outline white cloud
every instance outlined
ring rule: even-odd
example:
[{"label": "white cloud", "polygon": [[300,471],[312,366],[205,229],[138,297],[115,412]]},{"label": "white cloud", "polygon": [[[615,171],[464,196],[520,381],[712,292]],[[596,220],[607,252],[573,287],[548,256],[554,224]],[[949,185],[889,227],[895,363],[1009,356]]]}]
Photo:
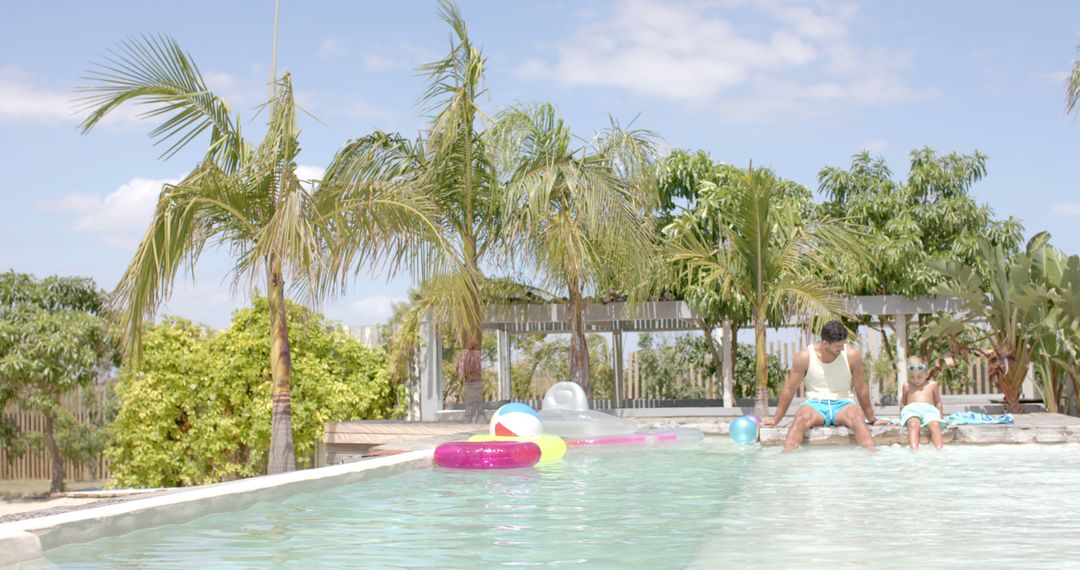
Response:
[{"label": "white cloud", "polygon": [[348,51],[342,39],[335,36],[329,36],[321,43],[318,54],[321,58],[328,59],[338,59],[344,57]]},{"label": "white cloud", "polygon": [[34,84],[29,74],[14,66],[0,67],[0,120],[16,122],[70,122],[76,119],[70,93],[43,87]]},{"label": "white cloud", "polygon": [[888,150],[889,146],[887,141],[879,139],[872,139],[862,142],[861,148],[873,154],[880,154]]},{"label": "white cloud", "polygon": [[1058,70],[1060,71],[1050,71],[1033,73],[1031,77],[1036,80],[1042,82],[1048,82],[1058,85],[1062,85],[1066,83],[1070,75],[1069,71]]},{"label": "white cloud", "polygon": [[393,46],[381,46],[377,48],[366,50],[361,56],[361,61],[365,68],[372,70],[401,70],[412,69],[424,63],[437,59],[440,55],[430,50],[416,46],[407,42],[400,42]]},{"label": "white cloud", "polygon": [[371,324],[385,322],[392,314],[392,304],[405,302],[405,299],[390,296],[378,295],[364,298],[353,302],[351,306],[353,313],[357,316],[359,324]]},{"label": "white cloud", "polygon": [[97,194],[73,193],[56,200],[37,200],[33,205],[41,210],[76,214],[73,227],[76,231],[100,234],[103,244],[110,247],[125,249],[133,248],[150,221],[162,186],[178,182],[178,179],[155,180],[135,178],[106,195]]},{"label": "white cloud", "polygon": [[[107,195],[83,193],[73,193],[55,200],[35,200],[34,205],[38,210],[75,214],[73,229],[80,232],[98,233],[106,246],[121,249],[132,249],[137,245],[150,221],[162,188],[166,184],[176,184],[180,179],[153,179],[134,178]],[[326,171],[322,166],[298,165],[296,172],[301,182],[321,179]]]},{"label": "white cloud", "polygon": [[295,172],[299,180],[303,181],[314,180],[321,180],[325,174],[325,170],[322,166],[302,165],[297,165]]},{"label": "white cloud", "polygon": [[325,169],[319,166],[303,165],[297,165],[295,173],[300,182],[301,186],[309,192],[314,191],[314,185],[311,181],[321,180],[325,174]]},{"label": "white cloud", "polygon": [[[24,122],[52,124],[81,122],[88,115],[81,99],[84,95],[73,90],[65,90],[43,87],[28,73],[15,66],[0,67],[0,122]],[[143,121],[138,116],[149,108],[130,104],[126,104],[112,110],[98,125],[105,127],[127,127]]]},{"label": "white cloud", "polygon": [[360,96],[328,91],[306,91],[297,93],[298,104],[319,117],[340,116],[351,119],[386,119],[398,116],[397,112],[371,103]]},{"label": "white cloud", "polygon": [[858,8],[854,4],[771,0],[747,4],[731,2],[721,4],[693,1],[631,0],[613,3],[613,12],[593,19],[556,43],[554,60],[529,59],[517,71],[525,79],[556,81],[571,86],[615,87],[649,97],[676,101],[697,108],[712,109],[727,120],[754,120],[782,115],[801,116],[843,109],[852,105],[875,106],[896,104],[932,96],[934,92],[909,86],[902,73],[910,64],[908,53],[854,43],[850,36]]},{"label": "white cloud", "polygon": [[1062,202],[1054,205],[1051,209],[1051,215],[1058,217],[1063,217],[1080,216],[1080,202]]}]

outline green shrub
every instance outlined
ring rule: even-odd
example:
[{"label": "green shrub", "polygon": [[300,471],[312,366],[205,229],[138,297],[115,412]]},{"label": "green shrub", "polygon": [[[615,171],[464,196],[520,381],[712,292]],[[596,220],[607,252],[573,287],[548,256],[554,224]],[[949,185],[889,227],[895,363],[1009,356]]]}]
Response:
[{"label": "green shrub", "polygon": [[[201,484],[257,475],[265,471],[270,436],[271,378],[269,367],[269,311],[266,299],[257,298],[254,307],[236,311],[230,328],[217,334],[183,319],[167,318],[144,337],[144,363],[138,373],[125,364],[117,389],[121,404],[107,453],[117,486],[168,486]],[[293,433],[299,465],[312,466],[315,442],[322,436],[324,422],[399,417],[404,404],[403,387],[391,384],[385,351],[368,348],[328,324],[322,316],[289,302],[288,311],[292,359],[292,409]]]}]

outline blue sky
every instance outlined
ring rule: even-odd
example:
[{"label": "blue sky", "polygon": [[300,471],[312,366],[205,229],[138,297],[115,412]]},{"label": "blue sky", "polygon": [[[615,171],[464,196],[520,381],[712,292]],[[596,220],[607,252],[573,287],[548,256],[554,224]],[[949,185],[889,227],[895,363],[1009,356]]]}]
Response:
[{"label": "blue sky", "polygon": [[[743,165],[751,160],[816,190],[816,173],[824,166],[848,166],[851,155],[863,149],[885,157],[899,178],[906,173],[909,150],[927,145],[944,153],[981,151],[989,155],[988,176],[973,189],[978,200],[989,203],[999,217],[1021,217],[1028,233],[1048,229],[1057,247],[1080,254],[1080,123],[1064,114],[1064,83],[1080,38],[1080,2],[946,2],[646,1],[460,1],[473,40],[487,56],[488,109],[519,101],[552,101],[580,136],[606,126],[608,114],[661,134],[665,148],[705,149],[717,160]],[[171,34],[193,56],[213,89],[243,115],[249,137],[261,137],[262,120],[253,110],[266,97],[273,38],[273,1],[189,2],[23,2],[6,4],[0,36],[0,271],[92,276],[105,290],[114,287],[148,221],[159,185],[182,176],[201,155],[199,144],[165,162],[146,134],[154,127],[128,108],[87,136],[78,134],[73,91],[85,71],[119,40],[143,33]],[[323,123],[302,116],[302,166],[316,175],[345,140],[380,129],[413,135],[425,124],[414,104],[424,84],[413,68],[445,53],[450,36],[432,1],[364,2],[282,0],[278,70],[292,72],[299,102]],[[232,309],[245,303],[248,287],[232,292],[221,252],[208,252],[190,276],[180,278],[165,312],[225,327]],[[330,317],[352,325],[379,322],[388,316],[390,302],[406,297],[410,279],[359,276],[345,296],[321,307]]]}]

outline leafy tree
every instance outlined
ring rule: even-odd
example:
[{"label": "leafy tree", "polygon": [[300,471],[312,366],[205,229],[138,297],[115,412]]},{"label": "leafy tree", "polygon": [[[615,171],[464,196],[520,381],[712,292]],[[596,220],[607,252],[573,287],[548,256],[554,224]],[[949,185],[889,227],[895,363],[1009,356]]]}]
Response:
[{"label": "leafy tree", "polygon": [[735,181],[735,207],[727,211],[731,225],[721,224],[722,241],[716,242],[696,231],[685,232],[669,243],[669,260],[684,267],[683,280],[720,291],[721,298],[746,298],[755,330],[757,406],[762,415],[768,408],[768,365],[766,355],[766,325],[790,315],[799,315],[817,321],[843,312],[841,301],[831,283],[822,277],[828,252],[843,249],[853,255],[859,256],[862,249],[845,226],[827,219],[804,219],[798,210],[780,208],[772,197],[781,185],[771,172],[750,168]]},{"label": "leafy tree", "polygon": [[496,170],[506,181],[506,233],[512,242],[511,249],[542,275],[547,289],[568,292],[569,378],[590,394],[590,362],[584,322],[586,294],[640,281],[635,272],[654,256],[647,214],[653,201],[648,188],[642,181],[655,153],[652,133],[625,130],[616,123],[576,149],[571,132],[550,104],[510,106],[495,119],[493,145]]},{"label": "leafy tree", "polygon": [[[511,373],[512,397],[520,399],[535,399],[543,397],[549,387],[555,382],[568,380],[570,376],[570,339],[560,335],[554,339],[542,334],[527,334],[513,336],[514,351],[520,356],[512,366]],[[603,399],[612,397],[614,373],[612,366],[611,351],[605,336],[589,333],[586,340],[589,353],[591,398]]]},{"label": "leafy tree", "polygon": [[[971,187],[986,175],[986,156],[978,152],[971,155],[951,154],[940,156],[932,149],[924,148],[910,152],[910,170],[906,181],[896,181],[883,158],[873,158],[865,151],[854,156],[848,170],[828,166],[819,172],[820,189],[828,199],[819,207],[825,215],[845,219],[863,236],[863,244],[869,254],[864,261],[840,254],[830,261],[829,277],[840,285],[847,295],[901,295],[912,298],[926,296],[943,278],[929,266],[930,262],[954,260],[973,266],[980,266],[978,240],[984,237],[1012,252],[1019,246],[1023,228],[1015,217],[997,221],[988,205],[978,205],[970,193]],[[892,346],[887,337],[885,316],[879,316],[878,327],[883,337],[883,344],[892,359]]]},{"label": "leafy tree", "polygon": [[[117,107],[129,102],[147,106],[143,117],[166,117],[150,136],[167,145],[166,159],[207,131],[210,140],[202,160],[177,184],[163,186],[149,228],[111,298],[124,332],[124,347],[139,361],[143,323],[151,319],[162,301],[168,298],[177,272],[183,265],[192,269],[207,244],[226,244],[235,262],[232,271],[234,282],[265,279],[271,317],[269,360],[274,379],[271,458],[266,469],[271,473],[295,470],[291,399],[291,353],[285,305],[286,276],[312,286],[319,281],[317,271],[320,253],[312,201],[296,175],[296,159],[301,149],[290,73],[274,78],[271,95],[265,106],[268,115],[266,136],[256,147],[242,138],[240,117],[234,115],[226,101],[210,92],[192,58],[168,37],[146,37],[121,44],[108,60],[91,71],[83,102],[89,114],[80,127],[87,133]],[[369,205],[376,218],[388,206],[385,201]]]},{"label": "leafy tree", "polygon": [[[657,391],[663,398],[680,399],[699,399],[707,396],[703,389],[688,382],[689,375],[699,372],[715,376],[718,361],[710,354],[708,338],[696,335],[682,335],[670,343],[657,343],[651,334],[640,334],[637,357],[643,385]],[[753,346],[739,344],[734,352],[733,374],[734,378],[733,395],[737,398],[752,398],[756,396],[755,350]],[[771,395],[776,395],[783,386],[787,373],[777,356],[768,354],[768,390]]]},{"label": "leafy tree", "polygon": [[[60,397],[70,391],[90,386],[109,362],[110,348],[105,334],[104,297],[90,278],[49,277],[41,280],[11,271],[0,275],[0,408],[13,400],[24,410],[39,411],[44,417],[43,435],[51,464],[50,492],[63,492],[64,465],[57,434],[59,428],[69,431],[74,420],[60,407]],[[17,434],[9,427],[4,430],[9,437]]]},{"label": "leafy tree", "polygon": [[[264,357],[270,345],[264,331],[270,326],[269,300],[259,296],[252,307],[235,312],[231,326],[220,334],[186,320],[169,317],[145,333],[143,366],[125,365],[117,389],[121,402],[107,454],[117,486],[168,486],[201,484],[257,475],[264,472],[271,442],[269,394],[273,391],[271,367]],[[312,465],[314,447],[326,422],[399,417],[404,403],[403,387],[392,383],[384,351],[367,347],[325,321],[321,315],[287,301],[287,317],[292,325],[294,420],[297,455],[303,464]]]},{"label": "leafy tree", "polygon": [[[735,384],[734,389],[736,398],[756,398],[756,375],[755,352],[754,347],[744,344],[739,344],[735,353],[734,376]],[[767,385],[769,396],[778,396],[787,378],[788,370],[784,368],[778,356],[767,355]]]}]

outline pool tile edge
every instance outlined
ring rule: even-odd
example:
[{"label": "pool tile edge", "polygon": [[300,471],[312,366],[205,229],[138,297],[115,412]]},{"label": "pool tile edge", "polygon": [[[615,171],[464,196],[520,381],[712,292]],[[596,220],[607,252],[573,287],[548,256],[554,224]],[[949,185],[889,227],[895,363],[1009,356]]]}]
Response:
[{"label": "pool tile edge", "polygon": [[185,522],[208,514],[241,510],[257,502],[285,494],[292,494],[316,489],[327,484],[347,484],[371,478],[390,476],[430,462],[434,449],[425,449],[351,463],[190,488],[159,496],[136,499],[120,503],[0,524],[0,568],[41,558],[45,550],[65,544],[87,542],[140,529]]}]

